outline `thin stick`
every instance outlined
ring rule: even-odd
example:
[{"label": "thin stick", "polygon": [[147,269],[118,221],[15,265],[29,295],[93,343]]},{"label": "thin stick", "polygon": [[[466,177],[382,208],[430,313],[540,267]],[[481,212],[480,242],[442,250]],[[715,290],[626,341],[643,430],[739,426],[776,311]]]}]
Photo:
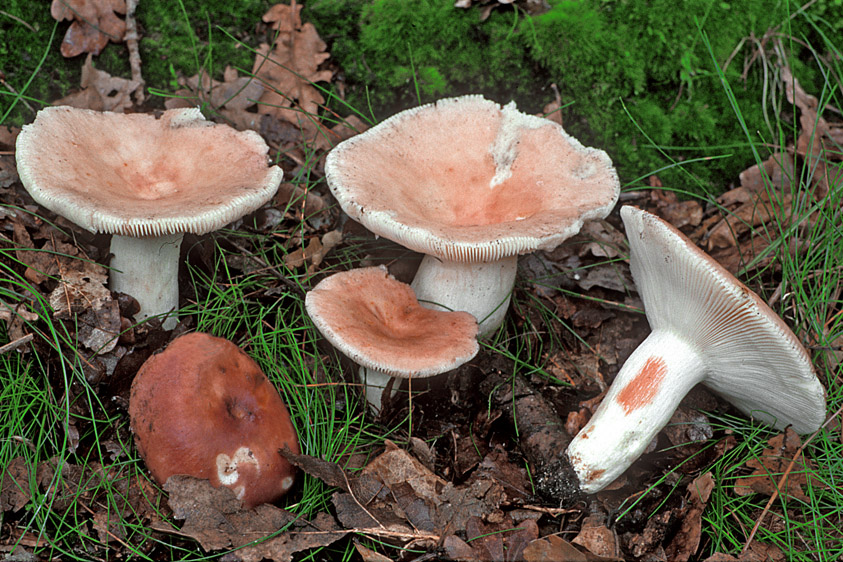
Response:
[{"label": "thin stick", "polygon": [[129,54],[129,60],[132,76],[132,80],[136,82],[138,85],[135,91],[135,96],[137,104],[142,104],[144,100],[144,88],[145,82],[142,76],[141,69],[141,60],[139,50],[139,40],[135,16],[135,11],[139,0],[126,0],[126,14],[125,18],[126,28],[124,39],[126,43]]},{"label": "thin stick", "polygon": [[2,355],[26,344],[33,340],[34,336],[32,333],[30,333],[0,347],[0,355]]}]

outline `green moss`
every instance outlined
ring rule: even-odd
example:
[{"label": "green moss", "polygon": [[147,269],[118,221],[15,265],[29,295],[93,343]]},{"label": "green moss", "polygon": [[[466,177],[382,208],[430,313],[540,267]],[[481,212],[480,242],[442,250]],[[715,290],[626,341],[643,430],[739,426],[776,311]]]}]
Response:
[{"label": "green moss", "polygon": [[[20,125],[33,119],[34,115],[27,105],[16,99],[14,91],[31,99],[29,105],[35,110],[40,109],[45,100],[51,100],[66,95],[73,86],[79,82],[82,61],[67,61],[60,55],[59,48],[63,34],[57,30],[51,39],[56,23],[50,16],[49,5],[28,0],[5,0],[0,15],[0,69],[8,86],[0,86],[0,118],[6,115],[5,124]],[[38,66],[45,51],[47,55],[43,65]]]},{"label": "green moss", "polygon": [[[530,95],[527,86],[535,65],[526,57],[526,48],[513,36],[519,20],[512,10],[495,11],[486,22],[480,22],[476,10],[456,10],[451,2],[440,0],[376,0],[372,2],[314,2],[308,6],[308,12],[324,37],[330,41],[332,55],[340,64],[350,86],[349,102],[359,107],[374,106],[377,116],[387,115],[399,107],[417,104],[417,91],[423,103],[445,95],[481,90],[493,96],[508,97]],[[358,19],[352,23],[346,15],[339,26],[335,19],[338,11],[357,14]]]},{"label": "green moss", "polygon": [[204,68],[216,78],[220,78],[225,66],[230,65],[250,72],[255,56],[246,46],[238,46],[238,41],[242,41],[247,47],[257,48],[258,44],[253,32],[256,24],[274,2],[270,0],[238,0],[236,10],[228,0],[145,0],[138,5],[138,19],[143,25],[140,47],[144,68],[144,78],[149,86],[171,90],[175,88],[174,79],[177,75],[192,76]]},{"label": "green moss", "polygon": [[[371,102],[378,118],[418,103],[416,90],[423,103],[447,95],[480,92],[501,102],[514,98],[525,111],[538,112],[551,97],[549,85],[556,83],[568,107],[563,111],[567,130],[587,143],[608,149],[626,182],[657,171],[665,185],[679,189],[719,191],[752,161],[748,142],[723,87],[713,59],[721,66],[743,44],[725,72],[749,131],[769,139],[761,97],[764,75],[759,61],[742,77],[744,59],[754,48],[752,42],[741,42],[752,34],[759,38],[774,25],[810,40],[820,38],[805,16],[789,19],[793,8],[787,1],[745,0],[730,2],[714,0],[688,0],[678,4],[672,0],[551,0],[552,10],[531,18],[512,8],[496,7],[486,21],[480,22],[478,9],[459,10],[446,0],[383,0],[331,2],[323,0],[311,3],[309,11],[319,30],[326,31],[333,57],[345,73],[349,101],[360,108]],[[812,54],[795,42],[786,46],[797,51],[791,66],[804,83],[822,87],[822,76],[813,69]],[[820,13],[830,22],[843,21],[843,0],[820,0]],[[824,24],[826,33],[832,37],[836,24]],[[710,41],[710,50],[700,29]]]}]

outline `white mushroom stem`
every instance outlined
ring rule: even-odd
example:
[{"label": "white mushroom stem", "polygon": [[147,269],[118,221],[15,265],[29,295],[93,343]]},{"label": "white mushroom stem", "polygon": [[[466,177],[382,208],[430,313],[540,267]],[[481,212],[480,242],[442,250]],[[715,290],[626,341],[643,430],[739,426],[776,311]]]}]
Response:
[{"label": "white mushroom stem", "polygon": [[581,489],[588,494],[599,491],[616,479],[640,456],[651,441],[667,423],[685,395],[706,376],[706,367],[702,356],[697,350],[669,330],[655,330],[632,354],[621,369],[607,394],[591,419],[572,441],[567,450],[568,457],[580,480]]},{"label": "white mushroom stem", "polygon": [[[153,237],[139,238],[127,236],[113,235],[110,248],[112,255],[109,286],[111,290],[128,294],[136,299],[140,306],[140,312],[135,319],[140,320],[169,313],[178,308],[178,274],[180,250],[183,233]],[[175,316],[170,316],[163,321],[163,327],[168,330],[174,328],[177,321]]]},{"label": "white mushroom stem", "polygon": [[366,398],[370,408],[376,414],[380,413],[383,407],[382,398],[385,391],[390,382],[393,381],[391,390],[389,396],[392,397],[396,395],[401,383],[401,379],[393,377],[381,371],[361,366],[359,370],[359,376],[364,388]]},{"label": "white mushroom stem", "polygon": [[427,308],[454,311],[465,311],[473,315],[478,321],[480,337],[488,336],[496,330],[503,322],[514,286],[517,268],[517,256],[511,256],[493,262],[467,263],[445,260],[426,254],[411,285],[420,303]]}]

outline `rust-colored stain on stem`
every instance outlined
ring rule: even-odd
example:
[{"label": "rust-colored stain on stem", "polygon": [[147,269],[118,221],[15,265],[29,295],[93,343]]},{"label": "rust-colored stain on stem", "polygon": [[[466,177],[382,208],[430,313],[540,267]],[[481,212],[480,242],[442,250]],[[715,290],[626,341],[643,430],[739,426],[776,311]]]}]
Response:
[{"label": "rust-colored stain on stem", "polygon": [[657,393],[663,379],[667,372],[667,365],[661,357],[655,356],[648,358],[641,370],[617,396],[617,401],[624,409],[627,414],[650,403]]}]

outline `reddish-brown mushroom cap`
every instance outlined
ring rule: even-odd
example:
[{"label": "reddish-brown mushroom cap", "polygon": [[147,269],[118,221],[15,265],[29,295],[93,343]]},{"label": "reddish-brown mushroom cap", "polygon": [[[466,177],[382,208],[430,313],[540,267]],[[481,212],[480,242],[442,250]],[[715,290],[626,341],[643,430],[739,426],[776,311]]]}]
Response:
[{"label": "reddish-brown mushroom cap", "polygon": [[173,474],[184,474],[209,480],[215,486],[224,485],[232,489],[247,507],[277,500],[291,488],[296,469],[278,452],[286,447],[295,453],[299,452],[297,437],[288,412],[275,388],[253,360],[230,341],[201,333],[191,333],[173,340],[165,351],[153,356],[143,364],[132,385],[129,411],[137,449],[156,481],[161,485]]},{"label": "reddish-brown mushroom cap", "polygon": [[351,270],[335,274],[321,281],[306,296],[307,311],[317,328],[338,349],[361,366],[376,370],[391,376],[404,378],[433,376],[453,369],[474,357],[479,349],[477,341],[477,322],[473,316],[464,312],[444,312],[421,307],[409,286],[394,279],[383,266]]}]

